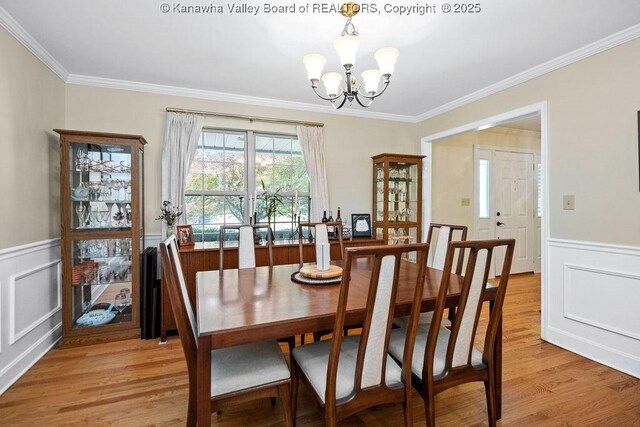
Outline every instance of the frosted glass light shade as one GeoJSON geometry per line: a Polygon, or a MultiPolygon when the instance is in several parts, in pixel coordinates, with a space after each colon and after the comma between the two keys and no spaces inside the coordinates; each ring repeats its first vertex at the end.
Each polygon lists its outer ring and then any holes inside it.
{"type": "Polygon", "coordinates": [[[329,97],[335,97],[341,92],[340,88],[340,84],[342,80],[342,75],[336,72],[330,72],[322,75],[322,80],[325,87],[326,92],[329,97]]]}
{"type": "Polygon", "coordinates": [[[310,80],[320,80],[322,73],[322,71],[327,61],[325,57],[319,54],[308,54],[303,57],[303,62],[306,68],[309,81],[310,80]]]}
{"type": "Polygon", "coordinates": [[[362,78],[364,82],[365,89],[366,93],[377,92],[378,90],[379,81],[381,76],[379,70],[374,69],[370,69],[361,73],[362,78]]]}
{"type": "Polygon", "coordinates": [[[345,35],[336,40],[333,45],[337,52],[340,58],[341,63],[343,66],[348,64],[353,66],[355,63],[355,58],[357,50],[359,44],[359,40],[357,36],[351,35],[345,35]]]}
{"type": "Polygon", "coordinates": [[[389,47],[385,47],[387,48],[382,48],[377,51],[374,56],[378,64],[381,76],[385,74],[392,75],[394,71],[394,67],[397,59],[399,55],[399,51],[395,48],[389,47]]]}

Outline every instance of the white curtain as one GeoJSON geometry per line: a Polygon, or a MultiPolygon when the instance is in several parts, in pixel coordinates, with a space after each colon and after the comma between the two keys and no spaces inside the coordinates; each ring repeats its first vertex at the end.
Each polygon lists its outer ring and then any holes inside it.
{"type": "MultiPolygon", "coordinates": [[[[175,206],[180,206],[182,211],[185,212],[185,181],[195,154],[203,125],[203,117],[198,115],[169,112],[167,118],[162,158],[162,200],[168,200],[175,206]]],[[[186,214],[178,217],[178,223],[184,223],[186,214]]],[[[165,227],[163,223],[163,232],[165,227]]]]}
{"type": "Polygon", "coordinates": [[[321,220],[324,210],[329,210],[329,195],[326,175],[324,154],[323,133],[322,127],[314,126],[297,126],[296,129],[298,138],[300,142],[304,159],[310,182],[310,195],[312,208],[310,214],[310,218],[312,222],[317,222],[321,220]]]}

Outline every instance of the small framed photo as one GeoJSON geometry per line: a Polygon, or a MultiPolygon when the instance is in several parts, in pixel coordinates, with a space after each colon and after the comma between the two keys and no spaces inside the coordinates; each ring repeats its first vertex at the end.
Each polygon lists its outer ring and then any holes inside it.
{"type": "Polygon", "coordinates": [[[352,237],[372,237],[371,225],[371,221],[370,214],[351,214],[352,232],[352,237]]]}
{"type": "Polygon", "coordinates": [[[179,246],[187,248],[190,247],[194,247],[195,242],[192,225],[179,225],[176,227],[176,231],[178,243],[179,246]]]}

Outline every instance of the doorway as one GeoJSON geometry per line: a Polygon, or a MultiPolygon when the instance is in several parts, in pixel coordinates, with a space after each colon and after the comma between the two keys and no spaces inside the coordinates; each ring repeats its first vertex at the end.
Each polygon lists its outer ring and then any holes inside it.
{"type": "MultiPolygon", "coordinates": [[[[547,160],[548,145],[547,136],[547,102],[541,102],[463,125],[421,138],[421,154],[426,156],[423,163],[423,228],[427,228],[430,222],[443,220],[432,214],[432,205],[437,205],[439,201],[438,194],[434,194],[433,181],[433,148],[448,138],[507,124],[516,124],[520,122],[524,122],[533,117],[539,117],[539,155],[534,154],[533,158],[532,175],[536,184],[534,188],[534,196],[537,218],[533,224],[535,244],[534,259],[533,271],[541,271],[541,338],[546,340],[548,320],[547,316],[548,298],[547,271],[548,260],[546,258],[549,236],[548,220],[549,216],[548,201],[548,171],[545,167],[547,160]]],[[[463,196],[455,202],[459,204],[475,207],[475,191],[472,187],[469,192],[474,201],[472,206],[468,198],[463,196]]],[[[472,232],[473,238],[489,238],[489,235],[483,236],[472,232]]],[[[473,216],[467,224],[473,224],[473,216]]],[[[496,228],[497,220],[493,223],[496,228]]],[[[451,164],[455,165],[455,159],[451,164]]],[[[450,222],[456,222],[455,218],[450,222]]]]}

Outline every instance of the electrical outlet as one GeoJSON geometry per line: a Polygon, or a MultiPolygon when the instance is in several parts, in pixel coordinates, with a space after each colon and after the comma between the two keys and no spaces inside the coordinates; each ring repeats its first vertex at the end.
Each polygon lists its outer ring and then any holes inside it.
{"type": "Polygon", "coordinates": [[[566,210],[575,210],[575,196],[573,195],[563,195],[563,209],[566,210]]]}
{"type": "Polygon", "coordinates": [[[461,198],[461,206],[470,206],[470,198],[461,198]]]}

